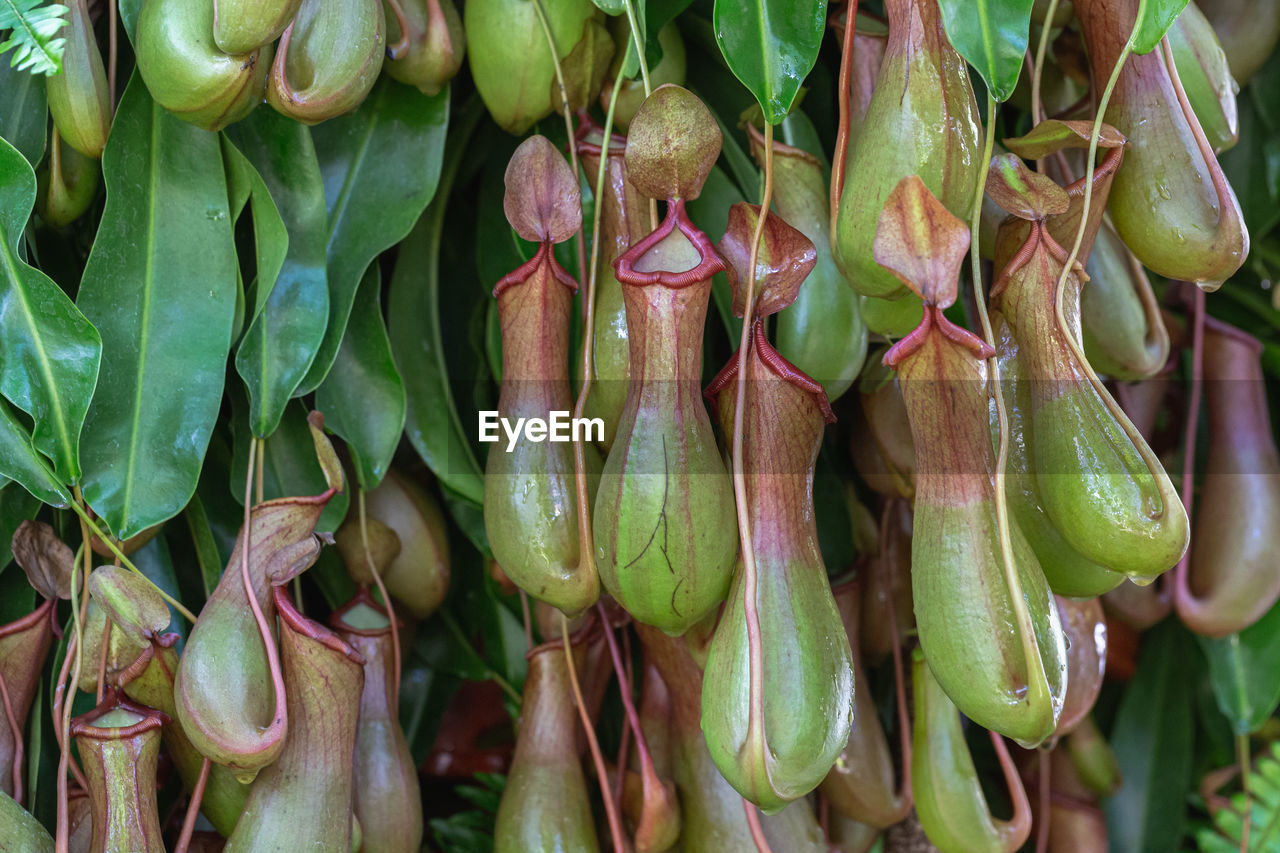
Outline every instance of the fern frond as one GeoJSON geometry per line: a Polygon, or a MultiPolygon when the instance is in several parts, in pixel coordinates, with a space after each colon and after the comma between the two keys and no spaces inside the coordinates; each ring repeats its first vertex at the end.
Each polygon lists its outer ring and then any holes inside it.
{"type": "Polygon", "coordinates": [[[0,43],[0,56],[11,49],[15,51],[10,64],[33,74],[55,74],[60,71],[65,39],[56,35],[67,23],[67,7],[56,3],[41,4],[41,0],[0,0],[0,32],[11,29],[10,38],[0,43]]]}

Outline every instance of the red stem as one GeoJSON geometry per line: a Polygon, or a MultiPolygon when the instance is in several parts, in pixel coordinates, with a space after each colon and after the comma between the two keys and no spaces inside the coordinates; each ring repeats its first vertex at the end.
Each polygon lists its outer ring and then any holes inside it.
{"type": "Polygon", "coordinates": [[[195,786],[192,792],[179,838],[174,849],[174,853],[187,853],[193,832],[211,767],[211,762],[209,758],[205,757],[195,786]]]}
{"type": "MultiPolygon", "coordinates": [[[[1184,432],[1183,465],[1181,489],[1181,497],[1189,522],[1192,517],[1195,453],[1202,388],[1205,293],[1200,287],[1192,284],[1194,290],[1192,309],[1192,354],[1191,379],[1184,432]]],[[[1175,601],[1179,612],[1196,609],[1196,600],[1190,590],[1188,581],[1190,554],[1189,548],[1175,567],[1175,601]]]]}
{"type": "Polygon", "coordinates": [[[851,113],[849,101],[849,89],[858,0],[848,0],[846,7],[846,21],[837,88],[838,130],[832,165],[832,173],[829,196],[830,235],[835,240],[837,211],[845,180],[845,161],[847,157],[851,120],[851,113]]]}

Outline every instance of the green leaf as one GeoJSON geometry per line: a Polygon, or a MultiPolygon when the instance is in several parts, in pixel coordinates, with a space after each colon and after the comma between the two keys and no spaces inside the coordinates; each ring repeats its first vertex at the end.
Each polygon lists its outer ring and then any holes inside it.
{"type": "Polygon", "coordinates": [[[945,31],[953,47],[978,73],[997,102],[1003,103],[1011,96],[1023,65],[1028,44],[1030,16],[1035,0],[939,0],[945,31]]]}
{"type": "Polygon", "coordinates": [[[255,110],[247,119],[232,125],[224,132],[255,167],[269,191],[288,234],[287,254],[267,298],[248,326],[236,352],[236,368],[248,390],[250,401],[250,424],[256,436],[264,437],[275,431],[287,403],[309,370],[324,336],[329,313],[329,295],[325,272],[326,213],[323,183],[309,128],[269,110],[255,110]]]}
{"type": "Polygon", "coordinates": [[[1137,853],[1162,853],[1179,849],[1185,815],[1185,798],[1192,789],[1192,768],[1193,739],[1192,696],[1194,651],[1188,632],[1174,619],[1168,619],[1143,636],[1143,650],[1135,677],[1129,683],[1119,706],[1110,741],[1125,783],[1118,793],[1104,801],[1108,829],[1113,849],[1137,853]]]}
{"type": "Polygon", "coordinates": [[[626,0],[592,0],[595,6],[608,15],[615,16],[625,13],[626,9],[626,0]]]}
{"type": "Polygon", "coordinates": [[[0,136],[14,146],[33,166],[38,165],[45,152],[48,117],[46,90],[46,83],[39,78],[11,67],[8,63],[0,61],[0,136]]]}
{"type": "Polygon", "coordinates": [[[35,497],[44,502],[59,507],[67,506],[71,501],[71,496],[54,474],[45,458],[34,448],[30,434],[18,420],[14,412],[7,402],[0,400],[0,474],[20,484],[35,497]]]}
{"type": "Polygon", "coordinates": [[[98,390],[89,411],[82,443],[86,498],[117,536],[126,538],[181,511],[193,493],[222,396],[236,297],[236,257],[228,211],[227,189],[217,137],[179,119],[153,103],[140,77],[135,74],[121,100],[103,162],[107,196],[106,208],[81,283],[77,303],[103,336],[103,357],[98,390]]]}
{"type": "Polygon", "coordinates": [[[34,419],[33,441],[36,448],[55,462],[55,470],[64,483],[75,483],[80,477],[80,435],[98,377],[102,345],[97,331],[51,278],[21,260],[18,246],[35,202],[36,179],[30,165],[14,147],[0,139],[0,338],[3,342],[3,355],[0,359],[0,393],[34,419]]]}
{"type": "Polygon", "coordinates": [[[404,429],[406,406],[405,387],[392,355],[381,310],[381,278],[377,264],[372,264],[364,276],[340,349],[329,374],[316,393],[316,408],[325,415],[327,428],[343,438],[351,450],[358,483],[364,490],[375,489],[385,475],[404,429]]]}
{"type": "Polygon", "coordinates": [[[251,211],[254,234],[255,258],[254,270],[256,274],[250,286],[252,297],[246,307],[245,322],[250,323],[259,316],[274,286],[288,249],[288,234],[280,213],[262,177],[254,166],[224,134],[220,138],[223,158],[226,168],[230,214],[233,221],[238,219],[247,201],[251,211]]]}
{"type": "Polygon", "coordinates": [[[779,124],[790,110],[804,80],[816,61],[826,24],[826,3],[801,0],[756,0],[752,4],[741,0],[715,0],[713,16],[716,40],[731,70],[756,98],[770,124],[779,124]]]}
{"type": "Polygon", "coordinates": [[[1134,52],[1141,55],[1150,52],[1156,48],[1174,21],[1186,6],[1189,0],[1140,0],[1133,31],[1128,41],[1134,52]]]}
{"type": "Polygon", "coordinates": [[[222,571],[223,562],[203,503],[198,494],[192,497],[185,510],[184,514],[194,546],[193,551],[199,568],[204,595],[207,600],[216,587],[222,571]]]}
{"type": "Polygon", "coordinates": [[[1219,707],[1230,722],[1235,734],[1245,734],[1258,730],[1280,704],[1280,605],[1275,605],[1255,624],[1238,633],[1221,638],[1196,637],[1208,660],[1210,680],[1219,707]]]}
{"type": "Polygon", "coordinates": [[[450,376],[444,355],[439,309],[441,237],[449,191],[457,165],[481,112],[479,99],[470,102],[462,112],[450,141],[449,166],[444,169],[440,192],[400,247],[388,297],[389,334],[392,351],[405,383],[407,402],[405,429],[412,444],[431,470],[449,488],[477,506],[483,503],[483,476],[461,423],[449,381],[450,376]]]}
{"type": "Polygon", "coordinates": [[[10,64],[20,70],[27,70],[34,74],[48,75],[59,73],[66,39],[57,35],[66,24],[67,7],[53,3],[42,6],[40,0],[0,0],[0,31],[11,30],[10,37],[0,44],[0,56],[12,48],[14,52],[10,64]]]}
{"type": "Polygon", "coordinates": [[[320,385],[336,357],[361,277],[375,256],[404,239],[436,192],[449,110],[449,88],[430,98],[414,88],[383,78],[356,112],[323,123],[312,130],[324,184],[328,214],[327,271],[331,307],[323,341],[298,393],[310,392],[320,385]]]}
{"type": "MultiPolygon", "coordinates": [[[[281,497],[318,495],[328,488],[326,479],[318,461],[308,425],[306,408],[299,400],[288,405],[277,430],[264,441],[263,470],[263,500],[281,497]]],[[[243,506],[249,434],[243,397],[232,395],[235,440],[229,482],[231,495],[243,506]]],[[[325,507],[316,526],[317,533],[330,533],[337,529],[347,513],[350,498],[348,490],[334,495],[325,507]]]]}

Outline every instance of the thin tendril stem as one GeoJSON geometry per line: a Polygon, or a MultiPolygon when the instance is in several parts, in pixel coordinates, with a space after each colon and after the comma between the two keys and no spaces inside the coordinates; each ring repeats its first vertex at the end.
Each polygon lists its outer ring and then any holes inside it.
{"type": "Polygon", "coordinates": [[[849,92],[858,0],[848,0],[846,7],[846,21],[837,88],[838,128],[829,192],[829,235],[835,240],[839,202],[843,191],[852,117],[849,100],[849,92]]]}
{"type": "Polygon", "coordinates": [[[533,649],[532,623],[530,607],[528,595],[522,587],[518,589],[521,604],[523,621],[524,633],[526,641],[526,652],[533,649]]]}
{"type": "Polygon", "coordinates": [[[1093,369],[1065,316],[1065,291],[1066,285],[1075,268],[1088,225],[1096,166],[1096,157],[1102,125],[1109,102],[1122,70],[1132,50],[1134,37],[1132,33],[1122,49],[1102,94],[1092,128],[1087,156],[1081,216],[1072,247],[1065,260],[1055,291],[1055,314],[1060,333],[1085,376],[1136,450],[1159,487],[1162,505],[1161,514],[1168,513],[1170,504],[1177,498],[1163,473],[1163,466],[1145,440],[1121,410],[1093,369]]]}
{"type": "Polygon", "coordinates": [[[88,514],[84,507],[73,501],[69,506],[77,515],[82,523],[104,544],[117,560],[126,568],[145,580],[168,603],[172,606],[190,622],[194,624],[197,617],[179,601],[160,588],[149,578],[121,551],[112,538],[101,529],[88,514]]]}
{"type": "Polygon", "coordinates": [[[241,555],[240,570],[243,587],[263,644],[273,685],[275,706],[272,726],[283,726],[287,724],[287,712],[279,654],[269,625],[262,610],[250,577],[249,568],[252,543],[252,505],[251,498],[252,474],[256,457],[265,449],[263,439],[251,438],[249,458],[246,470],[243,523],[244,540],[241,555]]]}
{"type": "MultiPolygon", "coordinates": [[[[597,601],[596,605],[610,652],[616,676],[619,683],[619,692],[630,727],[635,733],[637,749],[644,771],[657,776],[646,740],[643,735],[639,718],[635,706],[630,682],[620,654],[617,642],[602,602],[597,601]]],[[[620,774],[624,768],[619,767],[620,774]]]]}
{"type": "Polygon", "coordinates": [[[362,486],[358,491],[358,514],[362,545],[365,560],[386,608],[390,625],[393,659],[393,706],[398,708],[401,682],[401,645],[396,612],[378,568],[373,559],[368,539],[367,519],[365,490],[362,486]]]}
{"type": "Polygon", "coordinates": [[[1039,754],[1039,773],[1038,780],[1039,788],[1038,792],[1039,802],[1035,849],[1036,853],[1047,853],[1050,833],[1051,785],[1051,751],[1041,750],[1039,754]]]}
{"type": "Polygon", "coordinates": [[[616,802],[611,794],[602,753],[587,711],[578,680],[569,634],[567,618],[560,612],[560,621],[563,649],[575,702],[581,722],[583,726],[595,767],[615,853],[626,853],[626,841],[616,802]]]}
{"type": "Polygon", "coordinates": [[[761,825],[758,811],[754,804],[742,797],[743,806],[751,836],[759,853],[773,853],[761,825]]]}
{"type": "MultiPolygon", "coordinates": [[[[583,417],[594,377],[594,329],[599,260],[599,239],[603,206],[602,199],[609,155],[613,121],[620,87],[615,79],[611,94],[604,127],[600,161],[594,186],[595,205],[592,226],[590,266],[587,271],[587,287],[584,296],[585,316],[581,349],[582,364],[581,368],[582,382],[574,409],[574,419],[583,417]]],[[[588,472],[586,466],[585,439],[574,442],[575,483],[578,524],[580,568],[592,574],[596,572],[588,472]]],[[[530,646],[532,647],[531,633],[527,631],[530,646]]],[[[571,138],[571,150],[577,150],[571,138]]]]}
{"type": "Polygon", "coordinates": [[[211,768],[211,760],[206,756],[203,760],[196,784],[192,792],[178,840],[173,853],[187,853],[191,838],[193,834],[201,803],[211,768]]]}
{"type": "Polygon", "coordinates": [[[743,322],[737,361],[736,399],[732,435],[732,473],[743,566],[743,591],[748,642],[749,691],[750,705],[746,738],[748,742],[764,742],[763,717],[763,651],[756,597],[758,580],[747,501],[743,454],[744,415],[747,381],[747,364],[754,310],[756,269],[761,238],[769,212],[773,187],[773,126],[766,121],[764,130],[765,178],[760,212],[752,238],[748,260],[743,322]]]}
{"type": "Polygon", "coordinates": [[[878,561],[884,587],[890,591],[890,604],[887,614],[891,635],[893,639],[891,649],[895,681],[896,714],[899,730],[900,751],[902,764],[899,781],[899,803],[903,819],[909,811],[913,802],[912,779],[912,739],[906,699],[906,679],[895,603],[892,597],[892,580],[887,560],[884,553],[884,545],[888,537],[888,520],[894,501],[890,500],[882,514],[880,527],[881,557],[878,561]]]}
{"type": "MultiPolygon", "coordinates": [[[[1028,668],[1028,688],[1033,695],[1040,694],[1047,682],[1027,601],[1021,591],[1021,583],[1013,556],[1006,488],[1006,471],[1008,459],[1010,430],[1007,407],[1004,399],[998,357],[987,358],[989,395],[995,404],[999,430],[996,463],[992,478],[994,490],[996,516],[1004,580],[1010,593],[1013,612],[1028,668]]],[[[971,238],[970,250],[971,272],[974,298],[984,339],[995,349],[996,345],[983,290],[979,246],[981,212],[986,180],[994,145],[994,134],[997,105],[989,90],[987,96],[987,121],[983,158],[971,208],[970,232],[971,238]]]]}
{"type": "MultiPolygon", "coordinates": [[[[575,181],[579,180],[580,168],[576,148],[574,143],[575,135],[567,88],[564,79],[559,50],[544,5],[544,0],[533,0],[533,4],[547,41],[552,61],[561,101],[561,110],[566,128],[569,157],[575,181]]],[[[586,248],[583,227],[580,220],[577,230],[577,242],[576,246],[579,277],[583,276],[586,265],[586,248]]]]}
{"type": "MultiPolygon", "coordinates": [[[[1182,504],[1190,521],[1193,512],[1194,481],[1197,435],[1203,388],[1203,365],[1205,294],[1198,286],[1191,284],[1194,289],[1192,304],[1192,332],[1191,371],[1184,428],[1181,494],[1182,504]]],[[[1183,617],[1200,609],[1200,603],[1191,592],[1189,585],[1190,548],[1182,556],[1174,570],[1174,598],[1177,609],[1183,617]]]]}
{"type": "Polygon", "coordinates": [[[638,59],[640,71],[646,98],[652,93],[652,87],[643,44],[641,44],[638,20],[635,8],[634,0],[625,0],[625,7],[633,43],[638,59]]]}
{"type": "MultiPolygon", "coordinates": [[[[68,655],[72,654],[71,642],[74,642],[74,657],[67,691],[60,709],[61,745],[57,781],[56,853],[66,853],[69,848],[69,807],[67,777],[71,749],[70,732],[73,701],[78,688],[83,659],[83,626],[87,611],[88,599],[88,578],[92,565],[91,537],[85,520],[87,516],[81,515],[82,561],[79,567],[81,576],[77,578],[74,566],[70,584],[73,634],[67,650],[68,655]],[[78,596],[77,587],[83,587],[78,596]]],[[[83,501],[81,489],[75,486],[73,506],[79,506],[83,501]]]]}
{"type": "MultiPolygon", "coordinates": [[[[1052,27],[1052,22],[1057,10],[1058,0],[1050,0],[1046,13],[1039,39],[1032,71],[1031,95],[1032,99],[1032,119],[1036,124],[1045,118],[1041,92],[1043,70],[1047,54],[1047,48],[1052,27]]],[[[1036,160],[1036,171],[1043,173],[1044,167],[1044,160],[1036,160]]]]}

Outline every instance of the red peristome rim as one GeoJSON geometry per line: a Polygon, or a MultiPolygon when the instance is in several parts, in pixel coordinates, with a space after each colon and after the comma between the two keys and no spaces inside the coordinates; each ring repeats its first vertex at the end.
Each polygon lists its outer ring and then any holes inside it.
{"type": "Polygon", "coordinates": [[[0,626],[0,639],[22,633],[34,627],[42,620],[51,618],[54,602],[47,599],[30,613],[14,621],[0,626]]]}
{"type": "Polygon", "coordinates": [[[103,700],[95,708],[73,720],[71,727],[71,735],[78,737],[86,737],[99,740],[111,740],[128,739],[153,729],[158,729],[171,722],[171,718],[167,714],[155,709],[133,703],[122,697],[114,687],[108,687],[104,693],[103,700]],[[98,727],[90,725],[93,721],[118,708],[144,717],[136,723],[123,727],[98,727]]]}
{"type": "Polygon", "coordinates": [[[922,347],[930,330],[935,328],[946,338],[970,350],[977,357],[983,359],[994,357],[996,353],[995,349],[973,333],[951,322],[937,306],[925,304],[921,324],[909,334],[898,341],[883,355],[882,364],[895,369],[902,360],[922,347]]]}
{"type": "Polygon", "coordinates": [[[526,282],[533,276],[538,267],[544,263],[549,263],[553,276],[561,283],[576,293],[578,289],[578,284],[556,260],[552,251],[550,242],[544,241],[532,258],[499,280],[493,288],[492,295],[496,298],[506,289],[526,282]]]}
{"type": "MultiPolygon", "coordinates": [[[[331,613],[329,620],[330,627],[337,631],[364,637],[378,637],[389,635],[391,631],[390,621],[393,617],[388,613],[388,609],[383,606],[373,598],[371,591],[367,585],[361,585],[353,598],[331,613]],[[342,621],[343,617],[348,611],[361,604],[369,607],[388,619],[388,625],[380,629],[362,629],[351,626],[342,621]]],[[[403,627],[402,623],[397,619],[398,627],[403,627]]]]}
{"type": "MultiPolygon", "coordinates": [[[[813,395],[826,423],[835,423],[837,419],[832,409],[824,388],[778,352],[766,338],[762,318],[755,318],[751,332],[751,341],[761,361],[778,377],[813,395]]],[[[702,393],[709,399],[713,399],[735,380],[738,374],[738,353],[736,352],[702,393]]]]}
{"type": "Polygon", "coordinates": [[[277,612],[281,620],[290,630],[322,644],[330,649],[341,653],[354,662],[362,666],[366,663],[365,659],[338,635],[321,624],[310,619],[299,612],[294,605],[284,586],[273,586],[273,598],[277,612]]]}
{"type": "MultiPolygon", "coordinates": [[[[574,141],[579,155],[585,154],[599,156],[602,152],[602,144],[587,141],[587,137],[594,132],[603,136],[603,127],[596,123],[587,111],[583,110],[578,113],[579,122],[574,141]]],[[[625,135],[614,132],[610,134],[609,147],[609,157],[622,157],[625,153],[626,139],[625,135]]]]}
{"type": "Polygon", "coordinates": [[[668,201],[667,215],[660,226],[613,261],[615,277],[622,283],[634,286],[645,286],[657,284],[678,289],[709,280],[714,274],[727,270],[727,264],[707,235],[695,227],[688,217],[683,199],[668,201]],[[642,272],[635,270],[633,264],[651,248],[677,228],[692,242],[702,260],[694,269],[679,273],[661,270],[642,272]]]}

